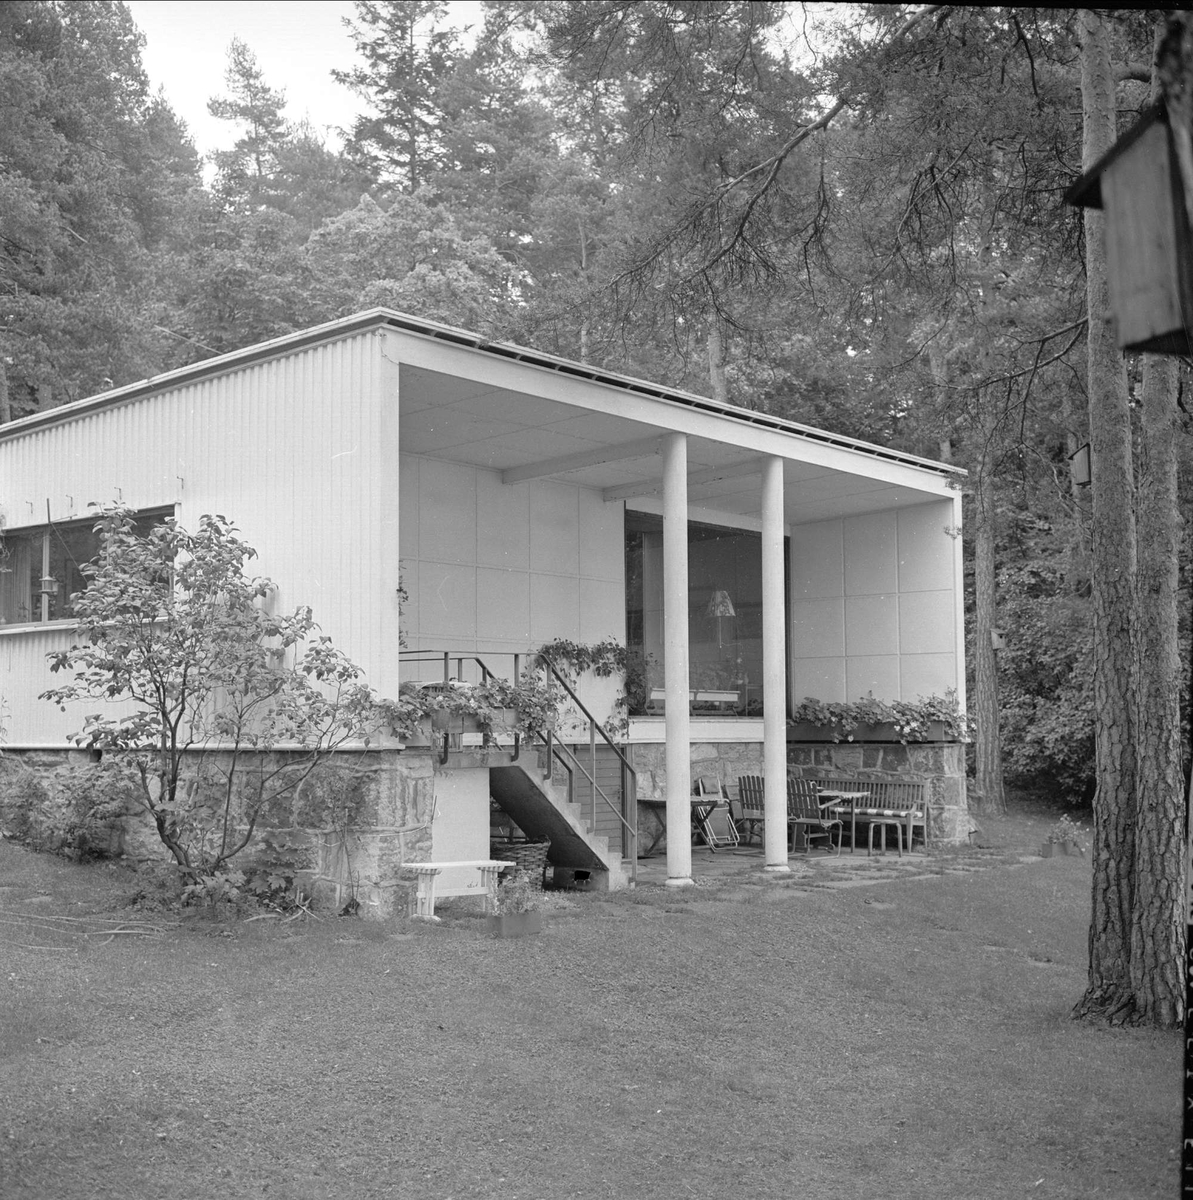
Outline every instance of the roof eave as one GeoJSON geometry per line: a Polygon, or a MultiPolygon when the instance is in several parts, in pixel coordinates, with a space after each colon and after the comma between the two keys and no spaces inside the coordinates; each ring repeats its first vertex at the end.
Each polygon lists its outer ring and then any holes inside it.
{"type": "Polygon", "coordinates": [[[919,467],[938,474],[964,476],[964,469],[801,424],[552,355],[512,343],[490,341],[475,333],[384,308],[376,308],[205,360],[128,385],[13,421],[0,427],[1,440],[236,369],[375,328],[391,328],[407,334],[445,342],[654,398],[660,401],[697,409],[735,421],[776,430],[801,438],[919,467]]]}

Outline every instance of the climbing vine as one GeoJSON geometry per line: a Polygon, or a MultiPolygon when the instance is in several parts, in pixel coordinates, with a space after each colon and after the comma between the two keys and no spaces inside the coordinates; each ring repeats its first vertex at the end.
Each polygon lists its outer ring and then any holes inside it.
{"type": "Polygon", "coordinates": [[[613,707],[611,731],[624,736],[628,731],[630,714],[644,711],[649,689],[648,676],[649,658],[640,651],[628,649],[611,637],[592,644],[563,639],[557,639],[543,644],[536,652],[536,658],[550,663],[563,674],[574,680],[588,672],[598,678],[620,677],[621,685],[613,707]]]}

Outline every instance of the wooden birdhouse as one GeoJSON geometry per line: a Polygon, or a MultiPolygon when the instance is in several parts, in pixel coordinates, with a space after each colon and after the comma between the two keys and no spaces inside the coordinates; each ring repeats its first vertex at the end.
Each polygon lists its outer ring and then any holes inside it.
{"type": "Polygon", "coordinates": [[[1109,298],[1117,329],[1117,343],[1120,349],[1172,354],[1189,354],[1193,349],[1193,248],[1174,135],[1164,104],[1150,108],[1136,125],[1117,141],[1110,151],[1068,189],[1064,199],[1075,206],[1104,208],[1109,298]]]}

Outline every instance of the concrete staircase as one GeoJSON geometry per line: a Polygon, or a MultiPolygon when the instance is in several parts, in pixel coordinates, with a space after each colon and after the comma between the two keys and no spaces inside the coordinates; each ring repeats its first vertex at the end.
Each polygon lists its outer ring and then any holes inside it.
{"type": "Polygon", "coordinates": [[[530,762],[489,767],[490,795],[531,840],[551,842],[548,860],[557,869],[556,874],[575,872],[572,877],[579,883],[583,878],[590,889],[616,891],[630,886],[632,864],[623,861],[619,851],[610,849],[609,838],[591,831],[579,804],[568,802],[565,789],[557,787],[530,762]]]}

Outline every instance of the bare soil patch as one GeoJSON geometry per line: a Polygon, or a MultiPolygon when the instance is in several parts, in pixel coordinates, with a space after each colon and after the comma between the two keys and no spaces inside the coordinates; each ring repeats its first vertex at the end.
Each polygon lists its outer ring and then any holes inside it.
{"type": "Polygon", "coordinates": [[[467,904],[450,906],[440,926],[338,919],[225,923],[157,917],[122,908],[137,880],[121,869],[76,865],[0,843],[0,1192],[2,1200],[390,1197],[562,1200],[572,1197],[1042,1198],[1140,1200],[1176,1195],[1181,1097],[1180,1035],[1076,1025],[1067,1018],[1084,985],[1089,860],[1034,857],[1050,818],[1027,811],[984,827],[981,846],[868,873],[866,887],[815,886],[862,875],[821,864],[781,881],[743,867],[681,893],[646,884],[630,894],[555,897],[538,938],[495,941],[467,904]]]}

